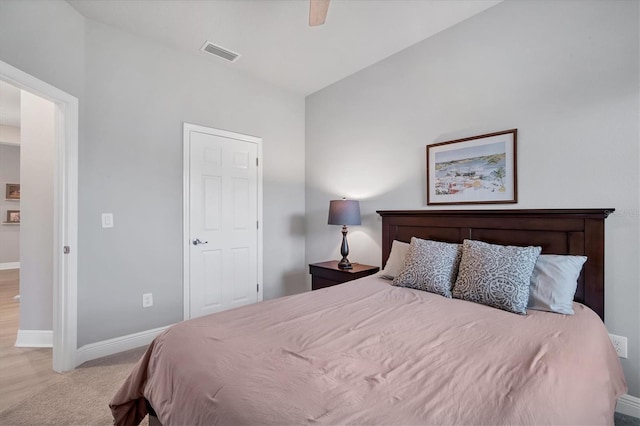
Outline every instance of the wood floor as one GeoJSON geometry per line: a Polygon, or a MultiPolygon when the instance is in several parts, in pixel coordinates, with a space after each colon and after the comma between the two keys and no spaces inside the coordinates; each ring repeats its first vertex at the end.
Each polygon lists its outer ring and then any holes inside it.
{"type": "Polygon", "coordinates": [[[19,268],[11,270],[0,270],[0,412],[22,400],[29,395],[38,391],[51,382],[57,375],[52,369],[52,350],[48,348],[18,348],[14,347],[19,324],[19,302],[13,299],[19,292],[19,268]]]}

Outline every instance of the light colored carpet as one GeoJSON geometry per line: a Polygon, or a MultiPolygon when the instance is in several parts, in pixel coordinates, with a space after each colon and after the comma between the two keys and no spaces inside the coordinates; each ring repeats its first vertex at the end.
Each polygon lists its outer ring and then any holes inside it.
{"type": "MultiPolygon", "coordinates": [[[[39,389],[35,389],[32,394],[0,413],[0,425],[7,425],[112,425],[113,421],[108,405],[110,400],[129,373],[134,365],[144,352],[145,347],[132,350],[93,361],[87,362],[73,371],[64,374],[56,375],[53,381],[39,389]]],[[[142,424],[147,425],[149,420],[145,419],[142,424]]]]}

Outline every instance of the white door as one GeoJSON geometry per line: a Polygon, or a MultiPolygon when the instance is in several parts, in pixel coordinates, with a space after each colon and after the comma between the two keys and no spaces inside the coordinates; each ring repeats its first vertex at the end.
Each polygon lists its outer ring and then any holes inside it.
{"type": "Polygon", "coordinates": [[[185,124],[185,156],[188,148],[188,199],[188,233],[188,260],[185,287],[185,298],[188,292],[189,306],[185,303],[185,318],[193,318],[256,302],[262,298],[259,283],[259,183],[258,164],[259,140],[254,141],[252,137],[185,124]]]}

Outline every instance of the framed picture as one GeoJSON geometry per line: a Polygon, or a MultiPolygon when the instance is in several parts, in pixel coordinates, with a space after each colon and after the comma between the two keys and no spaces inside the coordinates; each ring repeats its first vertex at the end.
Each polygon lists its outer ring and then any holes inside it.
{"type": "Polygon", "coordinates": [[[19,200],[20,198],[20,184],[12,184],[8,183],[7,185],[6,183],[6,193],[5,198],[9,200],[19,200]]]}
{"type": "Polygon", "coordinates": [[[503,131],[434,144],[426,146],[427,168],[427,205],[481,204],[504,203],[517,203],[517,161],[516,157],[517,129],[503,131]]]}
{"type": "Polygon", "coordinates": [[[7,217],[6,222],[9,223],[20,223],[20,211],[18,210],[8,210],[7,213],[7,217]]]}

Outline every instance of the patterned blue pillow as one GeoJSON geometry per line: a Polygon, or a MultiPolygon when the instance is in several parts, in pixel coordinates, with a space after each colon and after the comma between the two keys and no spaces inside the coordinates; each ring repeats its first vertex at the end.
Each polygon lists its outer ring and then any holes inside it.
{"type": "Polygon", "coordinates": [[[392,285],[416,289],[435,293],[450,298],[452,297],[451,289],[455,280],[462,253],[462,245],[420,239],[413,237],[411,242],[402,270],[393,280],[392,285]]]}
{"type": "Polygon", "coordinates": [[[537,259],[541,251],[541,247],[521,247],[496,245],[474,240],[463,240],[463,253],[457,278],[453,290],[453,297],[493,307],[520,314],[525,314],[529,298],[529,291],[530,279],[537,259]]]}

